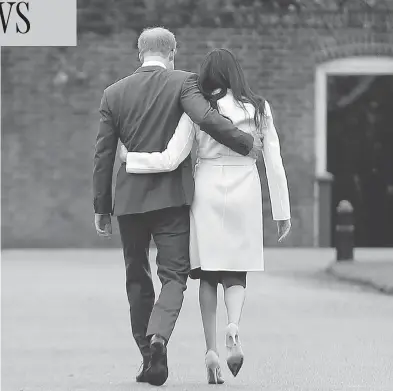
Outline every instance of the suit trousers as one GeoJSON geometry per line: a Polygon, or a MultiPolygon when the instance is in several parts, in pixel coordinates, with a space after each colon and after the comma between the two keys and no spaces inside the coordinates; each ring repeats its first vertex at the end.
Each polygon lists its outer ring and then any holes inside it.
{"type": "Polygon", "coordinates": [[[159,334],[168,341],[173,330],[182,306],[188,275],[190,270],[189,249],[190,223],[189,206],[181,206],[162,209],[143,213],[118,216],[118,220],[123,248],[126,271],[126,289],[129,303],[132,333],[145,361],[149,358],[149,349],[150,337],[154,334],[159,334]],[[160,294],[155,304],[155,296],[148,256],[151,238],[152,236],[157,248],[157,273],[162,285],[160,294]]]}

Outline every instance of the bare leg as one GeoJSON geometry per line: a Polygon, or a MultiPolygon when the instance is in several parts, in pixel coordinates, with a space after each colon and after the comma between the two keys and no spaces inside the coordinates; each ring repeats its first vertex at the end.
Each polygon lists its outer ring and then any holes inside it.
{"type": "Polygon", "coordinates": [[[227,310],[228,324],[226,332],[227,362],[228,367],[234,376],[237,376],[243,364],[244,356],[239,337],[238,326],[241,317],[245,296],[245,288],[241,285],[235,285],[227,286],[224,282],[224,297],[227,310]]]}
{"type": "Polygon", "coordinates": [[[202,319],[205,337],[207,351],[210,350],[217,352],[216,335],[216,321],[217,299],[217,284],[212,284],[202,279],[200,280],[199,299],[202,319]]]}
{"type": "Polygon", "coordinates": [[[233,323],[237,325],[239,324],[241,317],[244,302],[245,298],[245,288],[240,285],[234,285],[226,288],[224,285],[224,298],[227,310],[228,324],[233,323]]]}

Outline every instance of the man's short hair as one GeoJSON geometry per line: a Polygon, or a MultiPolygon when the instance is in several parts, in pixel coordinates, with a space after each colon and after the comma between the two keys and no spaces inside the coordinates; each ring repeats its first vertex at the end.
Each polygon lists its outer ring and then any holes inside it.
{"type": "Polygon", "coordinates": [[[166,56],[172,51],[176,50],[176,40],[174,34],[170,31],[161,27],[145,28],[138,39],[138,47],[139,53],[143,55],[147,52],[158,53],[162,54],[166,56]]]}

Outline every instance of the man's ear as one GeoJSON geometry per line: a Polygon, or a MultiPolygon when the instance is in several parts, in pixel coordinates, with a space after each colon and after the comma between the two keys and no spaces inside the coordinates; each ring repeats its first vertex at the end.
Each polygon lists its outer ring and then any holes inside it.
{"type": "Polygon", "coordinates": [[[143,63],[143,55],[144,54],[140,53],[139,52],[138,57],[141,63],[143,63]]]}
{"type": "Polygon", "coordinates": [[[175,55],[175,51],[173,50],[169,53],[169,57],[168,58],[170,62],[173,62],[174,60],[175,55]]]}

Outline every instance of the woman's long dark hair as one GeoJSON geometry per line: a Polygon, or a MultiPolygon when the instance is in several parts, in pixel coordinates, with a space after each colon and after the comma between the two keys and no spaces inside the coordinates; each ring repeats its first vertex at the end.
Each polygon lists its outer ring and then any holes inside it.
{"type": "Polygon", "coordinates": [[[252,91],[245,78],[244,73],[240,64],[233,53],[229,50],[222,48],[212,50],[207,54],[201,66],[199,80],[199,87],[205,98],[211,102],[212,107],[218,109],[216,101],[226,95],[228,89],[231,89],[235,100],[239,102],[245,111],[245,103],[249,103],[253,105],[255,109],[254,120],[258,132],[261,134],[262,124],[265,114],[265,99],[252,91]],[[212,94],[216,89],[220,89],[219,94],[212,94]]]}

